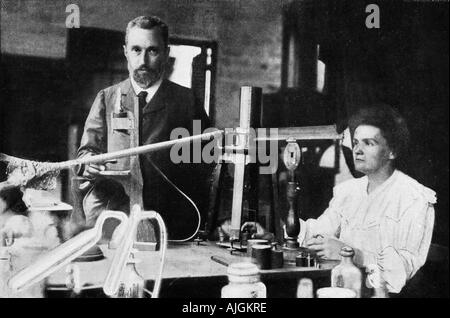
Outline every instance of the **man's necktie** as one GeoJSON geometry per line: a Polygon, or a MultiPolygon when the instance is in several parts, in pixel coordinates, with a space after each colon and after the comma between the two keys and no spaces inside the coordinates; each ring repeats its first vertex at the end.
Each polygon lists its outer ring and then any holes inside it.
{"type": "MultiPolygon", "coordinates": [[[[138,224],[137,232],[138,237],[140,237],[140,241],[151,242],[156,242],[156,236],[152,224],[149,219],[145,219],[138,224]]],[[[147,105],[146,98],[148,93],[142,90],[138,95],[138,102],[139,108],[138,112],[139,126],[139,146],[143,145],[144,142],[142,134],[143,128],[143,108],[147,105]]],[[[143,156],[139,156],[140,165],[141,169],[145,169],[145,166],[143,162],[143,156]]],[[[142,191],[142,187],[140,190],[142,191]]]]}
{"type": "Polygon", "coordinates": [[[143,91],[141,91],[138,95],[139,103],[139,107],[141,111],[145,106],[146,104],[146,98],[148,94],[147,92],[143,91]]]}
{"type": "Polygon", "coordinates": [[[143,141],[142,140],[142,127],[143,123],[142,119],[143,109],[147,103],[146,102],[146,98],[148,93],[144,91],[141,91],[138,95],[139,113],[138,112],[139,126],[139,145],[142,145],[143,141]]]}

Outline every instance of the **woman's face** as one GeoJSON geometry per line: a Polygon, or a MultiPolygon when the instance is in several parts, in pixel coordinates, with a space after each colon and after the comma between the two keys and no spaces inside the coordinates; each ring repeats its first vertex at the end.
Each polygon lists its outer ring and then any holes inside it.
{"type": "Polygon", "coordinates": [[[391,165],[395,157],[386,140],[382,135],[380,129],[374,126],[366,125],[360,125],[355,129],[353,140],[353,157],[356,170],[361,172],[367,175],[376,173],[386,166],[391,165]]]}

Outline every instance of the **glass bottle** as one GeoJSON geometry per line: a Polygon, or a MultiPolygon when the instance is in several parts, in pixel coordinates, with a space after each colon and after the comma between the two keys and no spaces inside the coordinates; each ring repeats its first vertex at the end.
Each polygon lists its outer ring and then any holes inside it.
{"type": "Polygon", "coordinates": [[[243,262],[241,263],[233,263],[228,266],[228,271],[227,271],[229,283],[221,289],[221,298],[267,298],[267,293],[266,286],[260,280],[259,270],[256,264],[243,262]]]}
{"type": "Polygon", "coordinates": [[[313,283],[311,279],[307,278],[301,278],[298,284],[297,291],[297,298],[313,298],[313,283]]]}
{"type": "Polygon", "coordinates": [[[356,292],[356,297],[359,298],[361,297],[362,280],[362,275],[361,271],[358,267],[354,265],[353,261],[354,251],[351,247],[345,246],[341,248],[340,254],[342,257],[341,263],[332,269],[331,276],[331,286],[351,289],[356,292]]]}
{"type": "Polygon", "coordinates": [[[0,298],[8,298],[10,295],[8,284],[8,281],[12,273],[11,268],[10,256],[9,252],[6,248],[2,247],[0,247],[0,298]]]}
{"type": "Polygon", "coordinates": [[[143,277],[139,275],[136,269],[136,265],[141,260],[135,258],[132,252],[128,261],[125,268],[122,279],[117,292],[112,298],[144,298],[144,293],[145,281],[143,277]]]}

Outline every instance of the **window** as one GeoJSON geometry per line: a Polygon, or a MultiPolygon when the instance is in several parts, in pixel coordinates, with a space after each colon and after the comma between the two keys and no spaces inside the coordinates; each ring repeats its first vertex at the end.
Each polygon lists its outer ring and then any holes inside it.
{"type": "Polygon", "coordinates": [[[324,88],[325,84],[325,77],[326,67],[325,63],[321,60],[320,59],[320,45],[317,45],[317,76],[316,89],[319,93],[323,93],[324,88]]]}
{"type": "Polygon", "coordinates": [[[173,69],[171,73],[168,77],[168,79],[180,85],[190,88],[192,87],[192,64],[194,57],[201,53],[201,48],[195,46],[179,45],[170,45],[170,56],[173,60],[173,69]]]}
{"type": "Polygon", "coordinates": [[[206,112],[213,121],[214,117],[214,86],[216,65],[217,47],[216,42],[174,38],[170,38],[170,60],[171,64],[168,71],[167,78],[178,84],[192,89],[197,102],[202,104],[206,112]]]}

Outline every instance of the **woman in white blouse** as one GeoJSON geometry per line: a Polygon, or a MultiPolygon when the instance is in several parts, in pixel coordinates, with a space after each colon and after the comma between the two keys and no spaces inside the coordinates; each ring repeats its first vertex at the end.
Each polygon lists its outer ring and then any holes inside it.
{"type": "Polygon", "coordinates": [[[425,262],[432,237],[434,218],[434,209],[433,205],[436,201],[435,192],[398,170],[395,163],[402,155],[407,146],[409,133],[404,119],[391,107],[384,105],[363,109],[350,119],[349,124],[353,139],[353,158],[356,170],[363,173],[364,177],[346,181],[334,187],[334,195],[326,211],[317,219],[301,220],[301,231],[298,239],[302,245],[316,251],[318,256],[324,259],[339,259],[339,250],[345,245],[353,247],[355,251],[355,263],[361,267],[377,266],[389,292],[398,293],[406,283],[425,262]]]}

